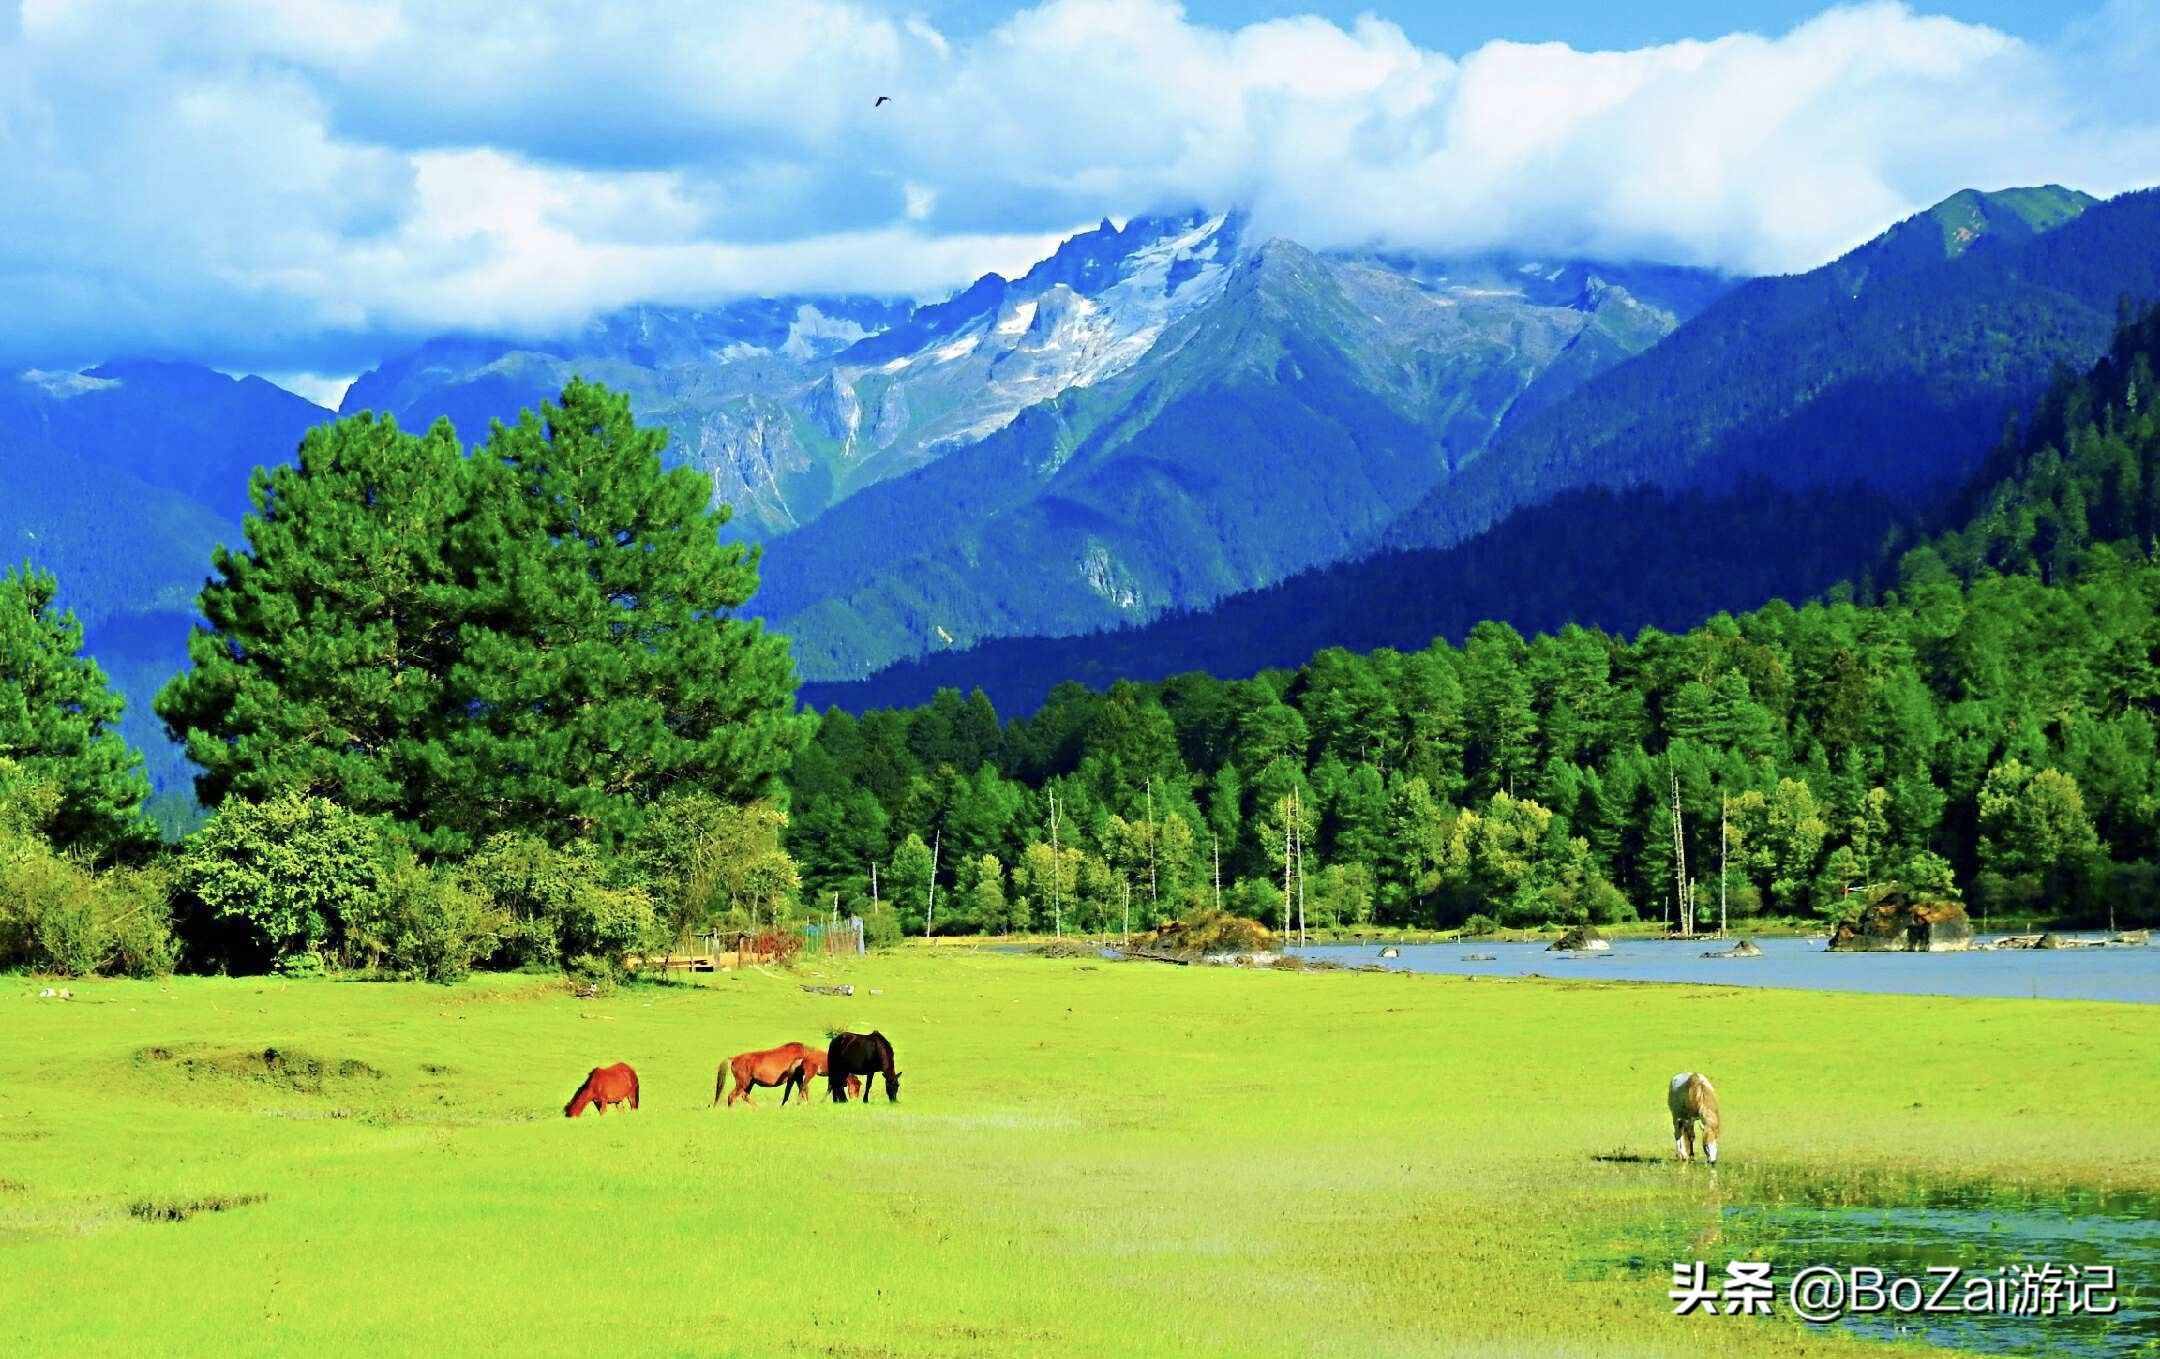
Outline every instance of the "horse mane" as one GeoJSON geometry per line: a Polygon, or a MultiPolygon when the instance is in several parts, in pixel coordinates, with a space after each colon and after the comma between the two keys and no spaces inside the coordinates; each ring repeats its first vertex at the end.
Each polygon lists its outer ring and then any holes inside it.
{"type": "Polygon", "coordinates": [[[592,1069],[565,1107],[564,1112],[566,1118],[573,1118],[583,1111],[593,1100],[593,1082],[599,1071],[597,1067],[592,1069]]]}

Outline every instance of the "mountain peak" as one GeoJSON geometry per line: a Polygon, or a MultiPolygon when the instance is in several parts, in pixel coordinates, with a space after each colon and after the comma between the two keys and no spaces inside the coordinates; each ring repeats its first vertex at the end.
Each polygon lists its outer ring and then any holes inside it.
{"type": "Polygon", "coordinates": [[[1989,191],[1968,188],[1951,195],[1920,216],[1939,226],[1944,255],[1957,257],[1981,237],[1992,234],[2022,239],[2048,231],[2075,217],[2099,200],[2085,193],[2054,184],[1989,191]]]}
{"type": "Polygon", "coordinates": [[[1931,207],[1901,221],[1827,266],[1842,289],[1853,297],[1874,280],[1936,266],[1961,257],[1983,241],[2013,248],[2078,217],[2098,200],[2082,192],[2053,184],[1988,191],[1969,188],[1955,192],[1931,207]]]}

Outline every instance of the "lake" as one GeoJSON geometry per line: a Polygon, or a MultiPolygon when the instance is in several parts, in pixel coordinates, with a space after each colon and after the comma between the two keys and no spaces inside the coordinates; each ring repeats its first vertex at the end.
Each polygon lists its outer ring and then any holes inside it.
{"type": "Polygon", "coordinates": [[[1508,977],[1536,974],[1564,978],[1698,983],[1909,994],[2097,1000],[2160,1003],[2160,947],[1977,951],[1957,953],[1831,953],[1817,940],[1772,937],[1755,940],[1764,956],[1750,959],[1702,958],[1703,951],[1726,948],[1730,940],[1615,939],[1610,953],[1554,953],[1541,943],[1471,942],[1399,945],[1400,958],[1380,959],[1380,944],[1319,945],[1292,951],[1310,959],[1385,966],[1417,972],[1508,977]],[[1493,954],[1491,962],[1465,961],[1464,954],[1493,954]]]}

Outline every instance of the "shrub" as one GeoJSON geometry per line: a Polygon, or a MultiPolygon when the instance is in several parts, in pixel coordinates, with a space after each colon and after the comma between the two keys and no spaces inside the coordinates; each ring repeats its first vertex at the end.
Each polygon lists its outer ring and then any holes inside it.
{"type": "Polygon", "coordinates": [[[799,903],[800,871],[782,846],[788,815],[770,802],[732,803],[703,792],[671,795],[655,806],[629,846],[629,857],[656,897],[656,910],[666,943],[682,943],[699,929],[716,921],[753,930],[796,915],[799,903]]]}
{"type": "Polygon", "coordinates": [[[277,960],[274,969],[278,975],[298,979],[318,978],[326,974],[327,968],[320,954],[312,951],[287,954],[277,960]]]}
{"type": "Polygon", "coordinates": [[[770,958],[772,962],[784,966],[792,965],[803,946],[803,937],[799,931],[784,929],[767,929],[754,936],[751,942],[750,949],[753,955],[770,958]]]}
{"type": "Polygon", "coordinates": [[[903,930],[897,913],[889,902],[880,901],[867,910],[863,916],[866,947],[885,948],[895,946],[903,940],[903,930]]]}
{"type": "Polygon", "coordinates": [[[499,931],[504,947],[498,955],[510,964],[562,962],[567,972],[571,960],[598,960],[579,963],[584,967],[598,966],[612,974],[621,968],[625,954],[648,947],[660,930],[651,894],[642,884],[619,885],[609,882],[606,865],[588,843],[556,848],[529,834],[507,833],[493,837],[460,869],[459,882],[503,913],[499,931]]]}
{"type": "Polygon", "coordinates": [[[485,895],[466,886],[448,872],[421,865],[409,850],[399,849],[383,869],[377,891],[355,907],[346,924],[353,956],[370,964],[426,981],[451,982],[467,977],[474,962],[492,952],[500,936],[503,917],[485,895]]]}
{"type": "Polygon", "coordinates": [[[85,881],[64,879],[54,882],[37,915],[35,931],[38,956],[47,969],[71,976],[91,975],[99,971],[107,953],[107,941],[93,901],[94,885],[85,881]]]}
{"type": "Polygon", "coordinates": [[[111,973],[136,977],[163,976],[173,971],[181,951],[173,929],[169,900],[171,888],[170,874],[161,868],[112,870],[103,875],[104,896],[109,908],[105,920],[109,949],[104,970],[111,973]]]}
{"type": "Polygon", "coordinates": [[[382,860],[381,837],[374,823],[321,798],[288,793],[264,803],[229,802],[184,847],[178,868],[178,890],[201,903],[213,920],[244,922],[258,950],[273,958],[334,948],[342,943],[348,915],[364,913],[378,885],[382,860]]]}
{"type": "Polygon", "coordinates": [[[604,993],[613,989],[617,969],[605,959],[588,953],[566,959],[563,968],[566,980],[574,991],[604,993]]]}
{"type": "Polygon", "coordinates": [[[1492,935],[1498,931],[1498,924],[1491,916],[1481,913],[1475,913],[1468,916],[1461,924],[1460,933],[1465,936],[1477,937],[1492,935]]]}
{"type": "Polygon", "coordinates": [[[143,976],[170,973],[177,953],[161,881],[152,873],[124,870],[96,873],[61,855],[38,838],[0,831],[0,965],[21,965],[76,976],[98,973],[143,976]]]}

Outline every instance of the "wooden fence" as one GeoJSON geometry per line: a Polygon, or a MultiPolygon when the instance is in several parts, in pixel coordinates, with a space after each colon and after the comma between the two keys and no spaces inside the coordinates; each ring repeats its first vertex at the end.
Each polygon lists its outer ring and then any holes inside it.
{"type": "Polygon", "coordinates": [[[864,924],[860,917],[851,917],[847,919],[807,925],[804,930],[804,951],[837,954],[860,954],[866,952],[864,924]]]}
{"type": "MultiPolygon", "coordinates": [[[[693,937],[689,952],[668,951],[629,959],[632,967],[653,967],[663,970],[681,969],[702,972],[737,968],[772,961],[771,953],[758,950],[758,937],[748,932],[723,932],[714,930],[693,937]]],[[[863,920],[857,917],[807,924],[802,929],[804,952],[835,954],[861,954],[867,951],[863,920]]]]}

